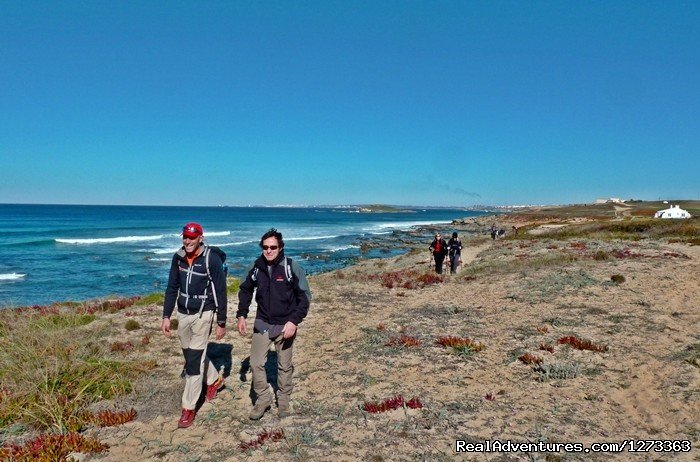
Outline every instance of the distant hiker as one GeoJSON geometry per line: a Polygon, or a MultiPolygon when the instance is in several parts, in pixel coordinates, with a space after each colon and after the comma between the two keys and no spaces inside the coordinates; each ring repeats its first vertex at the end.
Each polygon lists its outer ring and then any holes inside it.
{"type": "Polygon", "coordinates": [[[254,292],[257,305],[257,312],[253,327],[253,334],[250,357],[250,365],[252,372],[252,387],[257,399],[249,416],[251,420],[259,420],[274,402],[274,395],[267,380],[265,365],[270,344],[274,344],[277,355],[277,404],[279,417],[286,417],[291,414],[290,399],[293,388],[293,346],[298,326],[307,315],[311,299],[311,294],[304,270],[297,262],[285,257],[282,233],[272,228],[261,237],[259,244],[263,252],[248,269],[245,280],[240,286],[238,310],[236,314],[238,332],[246,336],[247,330],[246,320],[254,292]]]}
{"type": "Polygon", "coordinates": [[[448,253],[450,261],[450,266],[451,274],[455,274],[457,271],[461,256],[462,243],[458,236],[457,232],[453,232],[452,237],[449,241],[447,245],[448,249],[448,253]]]}
{"type": "Polygon", "coordinates": [[[443,263],[445,256],[448,252],[447,242],[442,238],[440,233],[436,233],[435,238],[431,244],[430,243],[429,249],[432,253],[435,263],[435,270],[437,274],[442,274],[443,263]]]}
{"type": "Polygon", "coordinates": [[[491,236],[493,240],[496,240],[498,236],[498,228],[496,224],[497,223],[493,223],[491,227],[491,236]]]}
{"type": "Polygon", "coordinates": [[[219,248],[204,246],[202,226],[196,223],[188,223],[183,228],[182,235],[183,247],[173,256],[165,296],[161,329],[165,336],[171,336],[170,317],[177,303],[178,326],[177,331],[185,361],[185,386],[182,397],[182,414],[178,422],[178,428],[186,428],[192,425],[197,412],[196,406],[203,392],[202,371],[206,374],[206,401],[215,399],[218,390],[223,386],[223,376],[219,375],[211,361],[207,360],[205,354],[209,336],[216,316],[216,340],[222,339],[226,333],[227,306],[226,279],[223,263],[226,255],[219,248]]]}

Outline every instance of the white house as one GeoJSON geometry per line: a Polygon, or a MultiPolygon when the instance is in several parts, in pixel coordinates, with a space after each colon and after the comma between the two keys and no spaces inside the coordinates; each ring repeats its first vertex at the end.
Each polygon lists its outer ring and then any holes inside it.
{"type": "Polygon", "coordinates": [[[667,209],[661,210],[655,213],[654,217],[659,218],[682,219],[691,218],[690,213],[683,209],[682,209],[677,205],[671,205],[671,207],[667,209]]]}
{"type": "Polygon", "coordinates": [[[595,203],[597,204],[616,203],[625,203],[625,200],[623,200],[619,198],[608,198],[606,199],[597,199],[595,203]]]}

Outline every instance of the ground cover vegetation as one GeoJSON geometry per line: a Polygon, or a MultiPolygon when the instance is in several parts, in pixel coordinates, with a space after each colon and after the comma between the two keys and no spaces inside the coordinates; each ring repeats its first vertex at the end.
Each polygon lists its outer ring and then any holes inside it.
{"type": "MultiPolygon", "coordinates": [[[[179,413],[181,354],[177,340],[159,335],[160,308],[157,301],[115,312],[72,309],[74,314],[95,315],[94,319],[41,320],[40,326],[51,333],[88,332],[108,361],[134,366],[138,358],[153,360],[155,367],[136,369],[128,390],[86,405],[92,416],[111,409],[115,420],[136,417],[125,425],[102,426],[86,419],[77,433],[95,445],[94,459],[105,461],[138,460],[202,461],[219,460],[524,460],[605,461],[611,454],[454,454],[454,439],[476,442],[499,440],[586,443],[630,439],[682,439],[700,445],[700,429],[696,417],[700,411],[700,347],[697,339],[700,253],[696,244],[697,222],[648,224],[644,203],[620,210],[608,204],[590,208],[581,206],[465,220],[453,226],[463,239],[462,267],[457,274],[431,275],[425,238],[435,230],[416,235],[414,250],[393,259],[360,261],[350,268],[309,277],[315,300],[295,343],[295,386],[292,417],[279,418],[272,408],[259,423],[247,420],[250,405],[249,338],[231,334],[213,346],[226,353],[227,384],[214,402],[202,405],[193,428],[181,432],[174,429],[179,413]],[[491,241],[488,228],[496,220],[509,231],[504,239],[491,241]],[[127,331],[125,316],[128,311],[141,328],[127,331]],[[118,342],[132,346],[109,351],[118,342]],[[432,276],[424,285],[421,276],[432,276]]],[[[1,426],[6,451],[33,440],[39,425],[12,418],[1,426]]],[[[13,320],[0,317],[0,340],[14,333],[13,320]]],[[[693,460],[693,453],[655,454],[659,460],[693,460]]],[[[6,390],[3,375],[0,408],[18,392],[6,390]]],[[[270,352],[266,370],[274,382],[276,355],[270,352]]],[[[616,460],[639,460],[638,454],[616,454],[616,460]]],[[[236,291],[229,293],[229,306],[235,306],[236,291]]],[[[90,348],[76,346],[70,350],[73,355],[90,348]]],[[[46,309],[45,317],[60,314],[46,309]]]]}
{"type": "Polygon", "coordinates": [[[123,299],[96,303],[56,305],[0,311],[2,327],[0,334],[0,380],[2,387],[0,398],[0,425],[2,438],[21,432],[34,438],[25,444],[11,443],[0,450],[0,455],[17,460],[61,460],[69,452],[92,451],[103,452],[107,447],[77,433],[91,425],[104,426],[118,425],[133,420],[137,414],[134,409],[119,411],[109,409],[93,412],[92,406],[131,392],[133,388],[132,382],[138,374],[153,367],[153,363],[124,360],[112,354],[113,350],[105,340],[117,327],[98,320],[99,314],[120,311],[133,304],[136,299],[123,299]]]}

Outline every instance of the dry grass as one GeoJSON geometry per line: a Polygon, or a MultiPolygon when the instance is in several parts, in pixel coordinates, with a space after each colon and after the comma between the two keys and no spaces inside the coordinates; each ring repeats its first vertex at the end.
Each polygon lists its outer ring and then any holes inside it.
{"type": "Polygon", "coordinates": [[[0,380],[3,385],[4,397],[0,402],[0,425],[4,426],[21,423],[40,430],[49,430],[60,433],[80,430],[87,423],[83,414],[88,406],[99,401],[130,392],[132,388],[131,381],[143,367],[132,362],[114,359],[102,339],[108,335],[110,329],[104,325],[92,327],[87,325],[94,321],[95,316],[79,314],[66,310],[57,314],[27,313],[22,316],[3,316],[4,331],[0,338],[0,380]]]}

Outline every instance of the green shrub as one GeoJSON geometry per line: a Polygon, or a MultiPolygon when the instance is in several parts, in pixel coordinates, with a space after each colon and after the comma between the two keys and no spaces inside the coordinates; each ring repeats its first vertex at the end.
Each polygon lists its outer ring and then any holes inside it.
{"type": "Polygon", "coordinates": [[[621,284],[625,282],[626,278],[622,275],[617,274],[612,276],[611,277],[611,281],[617,284],[621,284]]]}
{"type": "Polygon", "coordinates": [[[135,303],[136,306],[157,305],[162,306],[164,302],[164,292],[155,292],[142,297],[137,301],[135,303]]]}
{"type": "Polygon", "coordinates": [[[572,379],[577,377],[581,371],[580,365],[577,363],[556,363],[552,364],[541,364],[533,369],[538,373],[538,381],[545,382],[551,379],[572,379]]]}
{"type": "Polygon", "coordinates": [[[179,325],[179,322],[177,318],[171,318],[170,321],[170,329],[173,330],[177,330],[179,325]]]}
{"type": "Polygon", "coordinates": [[[95,315],[89,314],[63,313],[58,314],[39,317],[31,324],[31,328],[42,330],[57,330],[82,326],[90,323],[95,320],[95,315]]]}
{"type": "Polygon", "coordinates": [[[128,319],[125,324],[125,328],[127,331],[131,331],[136,330],[141,328],[141,326],[139,322],[133,319],[128,319]]]}
{"type": "Polygon", "coordinates": [[[239,289],[240,284],[240,280],[237,278],[230,276],[227,279],[227,294],[231,295],[237,293],[239,289]]]}
{"type": "Polygon", "coordinates": [[[609,257],[608,253],[602,250],[598,250],[594,255],[594,260],[598,261],[607,260],[609,257]]]}

